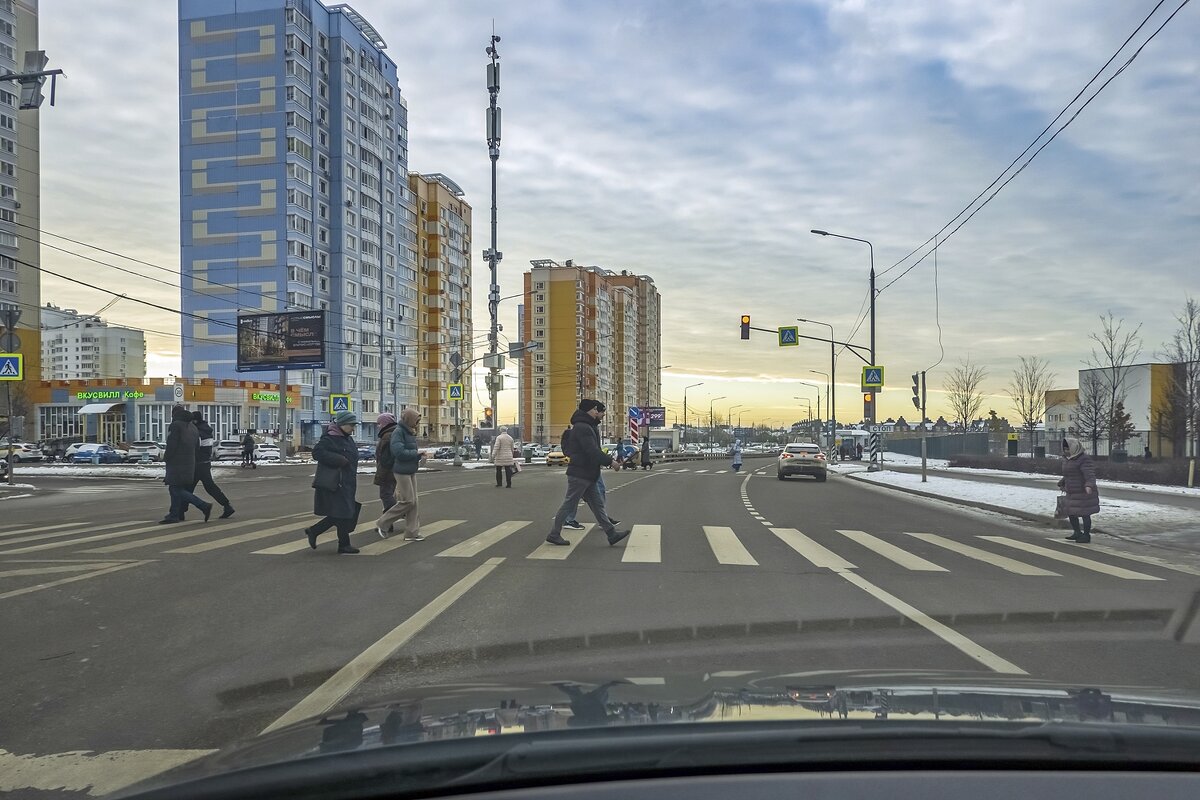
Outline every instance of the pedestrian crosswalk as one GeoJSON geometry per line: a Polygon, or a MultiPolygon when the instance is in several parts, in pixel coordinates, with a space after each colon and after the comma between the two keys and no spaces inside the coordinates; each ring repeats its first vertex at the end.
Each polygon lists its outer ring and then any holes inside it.
{"type": "MultiPolygon", "coordinates": [[[[1053,538],[1027,538],[959,532],[871,531],[847,528],[806,529],[755,522],[739,526],[634,523],[626,541],[611,549],[593,522],[580,531],[563,531],[572,544],[566,547],[544,543],[545,527],[528,520],[491,520],[439,519],[422,524],[423,541],[406,541],[400,529],[384,540],[376,536],[373,520],[359,524],[351,538],[364,556],[389,556],[407,547],[404,557],[464,560],[500,555],[552,566],[555,562],[641,569],[658,565],[708,566],[743,571],[758,568],[856,572],[886,570],[922,574],[934,581],[945,575],[992,572],[1039,579],[1088,576],[1137,581],[1161,581],[1172,572],[1196,575],[1198,569],[1104,547],[1080,546],[1053,538]]],[[[98,557],[116,554],[132,558],[192,556],[230,550],[271,557],[313,557],[302,529],[314,520],[310,513],[296,513],[273,518],[184,523],[167,527],[143,522],[106,523],[56,522],[30,527],[8,526],[0,529],[0,561],[20,562],[25,555],[98,557]]],[[[333,531],[323,535],[321,553],[332,552],[333,531]]]]}

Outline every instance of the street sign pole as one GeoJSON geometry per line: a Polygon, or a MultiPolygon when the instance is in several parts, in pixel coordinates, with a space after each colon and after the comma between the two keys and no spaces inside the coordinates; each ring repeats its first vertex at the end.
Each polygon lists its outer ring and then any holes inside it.
{"type": "Polygon", "coordinates": [[[927,482],[927,428],[925,423],[927,395],[926,390],[926,371],[920,372],[921,380],[921,407],[920,414],[921,418],[920,422],[922,431],[921,446],[922,465],[921,468],[921,480],[923,483],[927,482]]]}
{"type": "Polygon", "coordinates": [[[287,430],[287,369],[281,369],[279,376],[279,401],[278,418],[279,434],[278,443],[280,450],[280,461],[285,463],[289,455],[289,445],[290,437],[287,430]]]}
{"type": "MultiPolygon", "coordinates": [[[[14,467],[18,460],[14,457],[13,436],[13,413],[11,389],[12,380],[5,380],[8,428],[7,435],[9,444],[8,455],[7,481],[9,485],[14,485],[14,467]]],[[[4,322],[5,326],[4,345],[5,352],[12,353],[16,351],[18,343],[15,332],[16,326],[22,313],[19,308],[9,307],[4,310],[4,322]]]]}

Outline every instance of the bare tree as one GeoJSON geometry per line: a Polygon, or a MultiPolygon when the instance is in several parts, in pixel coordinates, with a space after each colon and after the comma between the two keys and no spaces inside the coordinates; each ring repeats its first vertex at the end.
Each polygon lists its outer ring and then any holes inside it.
{"type": "Polygon", "coordinates": [[[1098,372],[1086,371],[1081,373],[1078,394],[1074,433],[1091,442],[1093,455],[1097,455],[1098,443],[1099,439],[1107,435],[1108,424],[1111,419],[1104,382],[1098,372]]]}
{"type": "Polygon", "coordinates": [[[1169,411],[1163,416],[1174,434],[1181,424],[1186,454],[1196,455],[1200,421],[1200,302],[1191,297],[1187,297],[1182,312],[1175,317],[1179,327],[1162,349],[1162,356],[1176,367],[1168,394],[1169,411]]]}
{"type": "MultiPolygon", "coordinates": [[[[1099,348],[1094,347],[1088,363],[1099,372],[1106,404],[1105,412],[1108,417],[1112,416],[1118,404],[1124,401],[1130,388],[1129,367],[1135,363],[1142,350],[1142,342],[1139,334],[1141,327],[1140,323],[1130,331],[1124,330],[1125,320],[1116,320],[1111,311],[1105,316],[1100,316],[1101,331],[1089,335],[1099,348]]],[[[1108,449],[1111,456],[1113,441],[1109,438],[1108,449]]]]}
{"type": "Polygon", "coordinates": [[[1012,378],[1006,392],[1012,400],[1014,410],[1029,434],[1031,454],[1034,446],[1034,431],[1038,422],[1044,420],[1046,408],[1046,394],[1050,389],[1055,378],[1054,374],[1050,372],[1048,362],[1037,356],[1027,357],[1021,356],[1019,366],[1013,370],[1012,378]]]}
{"type": "Polygon", "coordinates": [[[943,387],[947,393],[953,417],[965,431],[979,412],[983,404],[984,396],[980,388],[983,381],[987,376],[987,371],[983,366],[972,364],[968,357],[952,370],[945,380],[943,387]]]}

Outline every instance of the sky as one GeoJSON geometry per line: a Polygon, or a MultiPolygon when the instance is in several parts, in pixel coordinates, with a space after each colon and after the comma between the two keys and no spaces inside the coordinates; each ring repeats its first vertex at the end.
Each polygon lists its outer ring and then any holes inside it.
{"type": "MultiPolygon", "coordinates": [[[[984,409],[1015,419],[1005,390],[1020,355],[1047,358],[1060,387],[1073,387],[1105,312],[1142,327],[1143,361],[1155,360],[1186,297],[1200,294],[1200,7],[1187,5],[1039,156],[943,245],[930,257],[890,285],[916,258],[889,269],[940,231],[1048,126],[1152,10],[1153,2],[943,0],[937,3],[635,0],[456,1],[358,0],[352,4],[386,39],[409,110],[410,170],[446,173],[464,188],[474,211],[474,330],[487,331],[489,164],[484,134],[486,44],[494,26],[501,38],[503,133],[499,166],[500,294],[518,293],[530,260],[548,258],[650,275],[662,296],[663,395],[669,421],[681,417],[685,386],[690,414],[727,413],[744,423],[788,424],[826,407],[827,343],[781,349],[769,332],[739,339],[739,316],[770,330],[803,317],[833,324],[837,339],[867,346],[869,325],[856,326],[868,295],[869,249],[857,242],[811,235],[814,228],[872,241],[877,274],[876,361],[887,369],[879,416],[912,415],[908,375],[929,368],[929,415],[950,414],[942,387],[948,371],[966,357],[988,369],[984,409]]],[[[39,35],[53,67],[65,69],[54,106],[41,109],[42,229],[164,268],[136,264],[43,234],[42,266],[177,309],[179,248],[177,7],[171,0],[42,0],[39,35]],[[134,269],[162,282],[125,274],[62,250],[134,269]]],[[[104,313],[110,321],[162,332],[147,335],[150,375],[179,374],[178,316],[122,300],[104,313]]],[[[846,350],[837,362],[838,419],[860,419],[859,359],[846,350]]],[[[42,301],[94,313],[112,297],[47,276],[42,301]]],[[[1166,2],[1087,94],[1091,94],[1182,1],[1166,2]]],[[[501,423],[514,419],[516,392],[505,391],[498,402],[501,423]]],[[[501,304],[506,337],[516,330],[516,300],[501,304]]],[[[801,325],[801,334],[828,336],[821,325],[801,325]]]]}

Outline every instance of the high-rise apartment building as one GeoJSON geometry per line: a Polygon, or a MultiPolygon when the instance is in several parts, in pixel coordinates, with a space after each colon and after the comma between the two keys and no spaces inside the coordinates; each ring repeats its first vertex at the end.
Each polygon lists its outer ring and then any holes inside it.
{"type": "MultiPolygon", "coordinates": [[[[16,333],[20,344],[14,349],[24,355],[25,380],[35,382],[41,379],[41,351],[39,326],[40,288],[40,156],[39,109],[20,109],[21,84],[4,80],[0,85],[0,307],[19,309],[22,314],[16,333]]],[[[26,52],[38,50],[38,0],[0,0],[0,72],[20,72],[24,70],[26,52]]]]}
{"type": "Polygon", "coordinates": [[[422,420],[421,437],[440,442],[452,441],[470,433],[472,422],[471,362],[473,358],[473,331],[471,319],[471,207],[463,200],[464,192],[454,181],[441,174],[422,175],[411,172],[408,183],[417,203],[420,268],[419,290],[418,395],[422,420]],[[457,376],[464,394],[460,401],[447,401],[447,389],[457,376]]]}
{"type": "Polygon", "coordinates": [[[363,435],[371,435],[376,414],[417,404],[418,250],[417,211],[408,178],[407,109],[399,87],[395,63],[385,55],[386,43],[378,31],[348,4],[326,6],[314,0],[261,0],[233,3],[208,0],[179,0],[182,350],[184,379],[252,377],[236,373],[235,322],[239,313],[321,309],[326,311],[326,368],[290,372],[287,383],[301,385],[300,417],[304,422],[303,443],[312,443],[329,417],[331,394],[349,395],[363,435]]]}
{"type": "Polygon", "coordinates": [[[103,379],[144,378],[146,373],[146,348],[143,330],[111,325],[95,315],[80,314],[75,309],[63,309],[48,303],[41,311],[41,380],[103,379]]]}
{"type": "Polygon", "coordinates": [[[620,437],[628,406],[660,404],[660,298],[651,277],[547,260],[535,260],[524,278],[524,301],[521,318],[522,340],[537,346],[521,357],[520,380],[521,421],[524,439],[547,444],[557,440],[583,396],[597,399],[609,406],[609,435],[620,437]]]}

